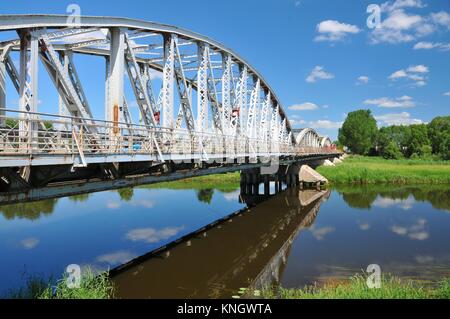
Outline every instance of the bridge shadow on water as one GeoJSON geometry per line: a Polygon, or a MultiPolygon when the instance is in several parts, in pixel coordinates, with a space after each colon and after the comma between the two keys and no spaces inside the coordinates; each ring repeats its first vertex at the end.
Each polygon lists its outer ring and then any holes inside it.
{"type": "Polygon", "coordinates": [[[241,287],[259,287],[278,283],[285,266],[292,242],[302,229],[313,224],[319,210],[320,204],[329,196],[330,191],[301,190],[291,188],[275,195],[241,195],[241,200],[245,201],[250,208],[238,212],[214,224],[200,230],[156,251],[149,253],[111,271],[111,277],[117,289],[117,298],[230,298],[241,287]],[[264,200],[271,196],[270,202],[264,200]]]}

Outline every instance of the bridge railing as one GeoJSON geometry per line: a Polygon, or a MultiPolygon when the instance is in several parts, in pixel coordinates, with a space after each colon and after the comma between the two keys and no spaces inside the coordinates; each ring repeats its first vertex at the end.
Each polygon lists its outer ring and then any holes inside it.
{"type": "Polygon", "coordinates": [[[190,132],[184,129],[171,129],[162,127],[150,128],[143,125],[81,118],[40,113],[23,112],[14,110],[6,110],[5,114],[0,115],[0,155],[29,155],[38,154],[83,155],[156,155],[161,154],[176,155],[183,155],[187,158],[192,158],[193,154],[209,157],[233,158],[246,156],[311,154],[326,153],[330,150],[319,148],[298,147],[288,142],[283,143],[266,139],[252,139],[242,135],[235,136],[219,134],[212,132],[190,132]]]}

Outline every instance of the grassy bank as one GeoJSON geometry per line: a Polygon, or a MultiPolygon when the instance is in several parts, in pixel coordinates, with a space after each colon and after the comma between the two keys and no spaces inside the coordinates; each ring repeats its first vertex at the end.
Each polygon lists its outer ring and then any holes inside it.
{"type": "Polygon", "coordinates": [[[276,288],[263,290],[256,294],[267,299],[450,299],[450,278],[446,278],[433,287],[425,286],[415,282],[402,280],[395,277],[389,276],[382,278],[381,287],[377,289],[372,289],[368,288],[365,277],[361,275],[357,275],[346,282],[329,282],[322,286],[311,286],[301,289],[292,289],[276,288]]]}
{"type": "Polygon", "coordinates": [[[322,166],[317,168],[317,171],[324,176],[333,184],[353,184],[357,183],[362,184],[388,183],[401,184],[427,184],[450,183],[450,161],[416,160],[388,160],[378,157],[349,156],[344,162],[334,167],[328,167],[322,166]]]}
{"type": "Polygon", "coordinates": [[[164,182],[152,184],[141,186],[143,188],[149,188],[156,189],[154,188],[175,189],[195,189],[199,190],[204,189],[217,189],[221,191],[226,192],[233,191],[239,188],[240,178],[239,172],[231,172],[233,173],[219,174],[209,175],[190,178],[186,178],[186,179],[168,182],[164,182]]]}
{"type": "Polygon", "coordinates": [[[67,285],[67,277],[64,277],[53,284],[51,279],[45,280],[39,277],[35,276],[28,278],[26,285],[22,288],[9,293],[4,297],[11,299],[107,299],[114,298],[114,288],[110,280],[107,272],[96,274],[90,270],[85,270],[82,274],[79,288],[69,288],[67,285]]]}

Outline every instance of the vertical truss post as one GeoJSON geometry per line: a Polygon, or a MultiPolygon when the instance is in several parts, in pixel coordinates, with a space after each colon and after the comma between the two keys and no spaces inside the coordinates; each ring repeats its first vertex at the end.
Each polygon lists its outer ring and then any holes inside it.
{"type": "Polygon", "coordinates": [[[283,143],[285,142],[286,128],[286,118],[284,118],[281,124],[281,129],[279,133],[280,133],[279,136],[279,142],[283,143]]]}
{"type": "Polygon", "coordinates": [[[258,132],[259,132],[258,139],[262,144],[264,148],[264,151],[267,152],[268,148],[268,144],[267,146],[269,134],[268,125],[268,118],[269,112],[272,108],[271,94],[269,91],[266,96],[266,99],[263,105],[261,112],[259,129],[258,132]]]}
{"type": "Polygon", "coordinates": [[[205,132],[208,128],[208,70],[207,48],[202,43],[198,43],[198,51],[199,63],[197,73],[197,129],[201,132],[205,132]]]}
{"type": "MultiPolygon", "coordinates": [[[[64,116],[69,115],[68,112],[66,105],[65,105],[63,97],[58,93],[58,112],[60,116],[64,116]]],[[[60,53],[60,58],[63,64],[65,74],[68,74],[69,57],[68,55],[64,53],[60,53]]],[[[67,125],[63,124],[61,124],[59,129],[63,129],[67,130],[68,129],[67,125]]],[[[55,81],[59,82],[59,77],[57,76],[55,81]]],[[[57,83],[57,87],[61,84],[57,83]]]]}
{"type": "Polygon", "coordinates": [[[121,122],[121,115],[123,107],[124,97],[124,67],[125,45],[125,34],[120,28],[111,28],[110,31],[111,39],[110,44],[111,48],[110,57],[109,86],[109,95],[108,93],[109,100],[107,112],[107,120],[113,122],[113,128],[111,133],[116,136],[120,134],[119,122],[121,122]]]}
{"type": "Polygon", "coordinates": [[[165,128],[173,128],[174,108],[174,77],[175,47],[174,38],[168,34],[164,34],[164,65],[163,72],[162,105],[162,126],[165,128]]]}
{"type": "Polygon", "coordinates": [[[5,120],[4,115],[5,117],[6,99],[6,68],[4,60],[0,60],[0,125],[3,125],[5,120]]]}
{"type": "Polygon", "coordinates": [[[248,73],[247,66],[242,66],[244,67],[240,67],[240,76],[238,84],[238,91],[237,104],[239,115],[239,119],[238,123],[241,131],[241,134],[245,132],[244,129],[246,122],[247,102],[248,104],[247,97],[247,85],[248,73]]]}
{"type": "Polygon", "coordinates": [[[104,111],[104,119],[107,120],[109,119],[109,105],[110,95],[109,97],[110,91],[109,83],[110,67],[110,58],[109,56],[105,56],[105,92],[104,111]]]}
{"type": "Polygon", "coordinates": [[[272,111],[272,115],[270,121],[270,138],[272,142],[278,142],[278,116],[280,108],[277,104],[277,107],[273,108],[272,111]]]}
{"type": "Polygon", "coordinates": [[[230,129],[232,112],[231,105],[231,79],[232,75],[231,70],[231,65],[232,63],[230,55],[222,53],[222,77],[221,81],[222,87],[222,110],[224,122],[224,129],[227,135],[232,133],[230,129]]]}
{"type": "Polygon", "coordinates": [[[256,133],[255,129],[257,114],[257,109],[259,106],[260,100],[259,102],[260,96],[260,81],[258,78],[251,93],[250,105],[247,116],[247,136],[250,138],[256,138],[255,131],[256,133]]]}
{"type": "Polygon", "coordinates": [[[19,124],[19,128],[21,137],[22,147],[36,147],[33,142],[37,142],[37,123],[33,115],[27,114],[27,112],[37,112],[38,96],[38,56],[39,46],[37,37],[31,35],[29,31],[22,31],[20,34],[20,70],[19,107],[20,111],[25,112],[20,114],[22,119],[19,124]]]}

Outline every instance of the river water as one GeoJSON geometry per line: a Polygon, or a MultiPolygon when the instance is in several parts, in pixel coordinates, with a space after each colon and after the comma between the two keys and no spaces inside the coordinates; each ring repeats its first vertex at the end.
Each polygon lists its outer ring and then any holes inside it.
{"type": "Polygon", "coordinates": [[[268,284],[286,287],[299,287],[316,282],[345,279],[367,268],[368,264],[378,264],[383,272],[430,283],[450,274],[450,186],[365,186],[342,187],[328,191],[288,189],[269,197],[259,196],[242,197],[237,184],[235,189],[184,189],[138,188],[104,192],[23,204],[0,206],[0,295],[4,296],[24,285],[30,276],[59,278],[68,264],[76,264],[96,270],[110,269],[119,298],[199,298],[232,297],[240,287],[261,287],[268,284]],[[214,226],[204,226],[219,220],[214,226]]]}

